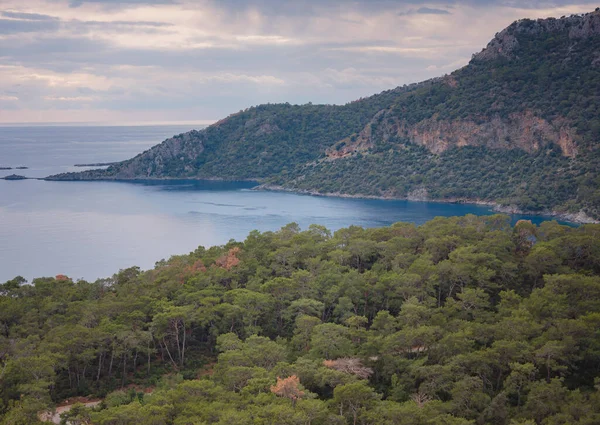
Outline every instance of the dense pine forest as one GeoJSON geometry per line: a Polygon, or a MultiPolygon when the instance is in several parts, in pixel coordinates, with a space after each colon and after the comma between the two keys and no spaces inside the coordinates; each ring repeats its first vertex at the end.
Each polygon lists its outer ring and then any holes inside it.
{"type": "Polygon", "coordinates": [[[437,218],[421,226],[398,222],[390,227],[367,229],[353,226],[333,232],[315,224],[302,232],[293,222],[277,232],[251,232],[244,241],[204,249],[158,262],[153,270],[124,269],[110,278],[86,283],[62,275],[25,282],[20,276],[0,285],[0,425],[37,424],[39,413],[66,399],[80,395],[103,399],[95,409],[76,406],[64,416],[63,423],[106,425],[310,424],[429,425],[551,425],[600,423],[600,224],[573,228],[546,221],[538,227],[524,220],[511,227],[509,216],[477,216],[455,218],[437,218]]]}

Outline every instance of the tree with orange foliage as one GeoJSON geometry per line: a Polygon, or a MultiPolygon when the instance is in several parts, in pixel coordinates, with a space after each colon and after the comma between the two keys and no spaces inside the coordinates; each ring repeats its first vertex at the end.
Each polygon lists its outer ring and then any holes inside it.
{"type": "Polygon", "coordinates": [[[229,270],[233,267],[238,265],[240,261],[237,255],[240,251],[240,247],[234,247],[228,251],[228,254],[222,256],[215,260],[215,264],[219,267],[229,270]]]}
{"type": "Polygon", "coordinates": [[[300,383],[299,379],[295,374],[287,378],[283,378],[277,377],[277,381],[276,385],[270,387],[271,392],[281,397],[289,398],[291,401],[293,406],[295,407],[297,401],[303,397],[305,393],[300,388],[300,383]]]}

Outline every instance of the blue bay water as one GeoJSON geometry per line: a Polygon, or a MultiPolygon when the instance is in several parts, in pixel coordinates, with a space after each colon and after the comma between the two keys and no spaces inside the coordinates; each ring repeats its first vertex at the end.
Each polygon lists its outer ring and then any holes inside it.
{"type": "MultiPolygon", "coordinates": [[[[494,214],[489,208],[475,205],[317,197],[278,192],[250,191],[253,184],[248,182],[175,181],[147,182],[49,182],[38,180],[10,181],[0,180],[0,283],[20,274],[30,280],[35,277],[65,274],[71,277],[91,280],[112,275],[120,269],[136,265],[144,269],[151,268],[155,262],[171,255],[188,253],[200,245],[209,246],[226,243],[230,239],[243,240],[251,230],[276,230],[291,222],[296,222],[304,229],[315,222],[334,230],[351,225],[367,227],[382,226],[401,221],[421,224],[437,216],[450,216],[470,214],[494,214]]],[[[119,161],[130,157],[175,134],[190,130],[181,126],[148,126],[144,127],[0,127],[0,166],[29,166],[27,170],[0,171],[1,175],[16,173],[32,177],[42,177],[60,172],[78,170],[73,164],[119,161]]],[[[514,216],[513,220],[524,218],[540,223],[543,217],[514,216]]]]}

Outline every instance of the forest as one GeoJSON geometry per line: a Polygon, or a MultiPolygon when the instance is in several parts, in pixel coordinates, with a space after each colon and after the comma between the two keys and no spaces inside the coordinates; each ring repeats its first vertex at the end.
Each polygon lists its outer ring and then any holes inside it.
{"type": "MultiPolygon", "coordinates": [[[[432,154],[423,147],[408,143],[401,152],[382,146],[378,152],[341,159],[329,162],[315,163],[284,175],[267,180],[267,186],[274,185],[313,193],[363,195],[405,199],[412,193],[423,191],[428,199],[440,199],[451,201],[468,199],[493,200],[500,205],[515,206],[521,210],[539,213],[561,205],[560,211],[575,213],[580,210],[584,201],[589,205],[600,205],[600,177],[596,177],[593,169],[600,166],[600,154],[587,155],[584,161],[570,160],[560,155],[560,148],[554,145],[532,155],[518,149],[502,150],[483,147],[467,147],[449,150],[438,155],[432,154]]],[[[596,207],[582,208],[592,216],[597,217],[596,207]]]]}
{"type": "Polygon", "coordinates": [[[348,227],[334,232],[315,224],[302,231],[294,222],[274,232],[251,232],[244,241],[205,248],[157,262],[152,270],[143,271],[136,267],[121,270],[111,277],[89,282],[62,275],[34,279],[31,283],[19,276],[0,285],[0,425],[40,424],[39,413],[77,395],[102,399],[94,409],[78,405],[62,416],[63,423],[106,425],[148,424],[153,425],[264,424],[307,425],[333,424],[392,425],[591,425],[600,423],[600,225],[564,226],[549,220],[537,226],[526,220],[513,225],[506,215],[470,216],[436,219],[419,226],[402,222],[380,228],[348,227]]]}

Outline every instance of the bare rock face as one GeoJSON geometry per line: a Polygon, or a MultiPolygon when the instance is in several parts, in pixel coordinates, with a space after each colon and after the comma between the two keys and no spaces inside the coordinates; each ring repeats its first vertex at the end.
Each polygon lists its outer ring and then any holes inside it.
{"type": "Polygon", "coordinates": [[[481,52],[473,56],[473,60],[491,60],[496,59],[499,57],[511,57],[513,52],[518,46],[518,41],[514,34],[509,33],[507,28],[495,36],[481,52]]]}
{"type": "Polygon", "coordinates": [[[571,157],[577,155],[577,147],[574,140],[575,130],[563,124],[559,119],[552,124],[529,111],[522,113],[515,113],[506,118],[496,116],[482,123],[469,120],[439,120],[434,116],[415,124],[410,124],[389,114],[380,113],[354,138],[344,139],[328,151],[329,159],[342,158],[358,152],[363,152],[375,146],[377,139],[386,142],[394,138],[399,138],[425,147],[434,154],[439,154],[452,147],[481,146],[498,149],[510,149],[517,148],[533,153],[551,142],[560,146],[564,156],[571,157]],[[373,131],[375,125],[377,130],[373,131]]]}
{"type": "Polygon", "coordinates": [[[583,17],[577,17],[577,16],[569,18],[568,24],[571,24],[569,32],[570,39],[585,38],[600,34],[600,10],[596,8],[596,11],[586,15],[583,17]]]}
{"type": "Polygon", "coordinates": [[[440,153],[451,147],[476,146],[482,146],[498,149],[509,149],[518,148],[528,152],[533,153],[549,143],[555,143],[561,146],[563,156],[574,156],[577,152],[576,146],[573,140],[574,131],[570,128],[552,124],[528,111],[523,113],[515,113],[506,118],[494,117],[490,120],[479,124],[472,121],[456,120],[452,121],[438,120],[434,117],[423,121],[414,126],[402,124],[399,127],[400,134],[417,144],[423,145],[433,153],[440,153]]]}

